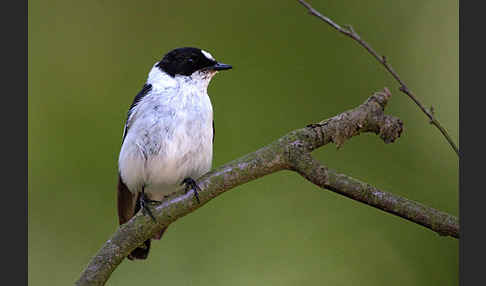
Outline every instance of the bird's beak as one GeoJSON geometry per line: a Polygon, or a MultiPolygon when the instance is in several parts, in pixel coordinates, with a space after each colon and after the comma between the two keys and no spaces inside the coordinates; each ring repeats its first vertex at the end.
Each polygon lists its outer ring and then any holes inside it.
{"type": "Polygon", "coordinates": [[[213,66],[209,67],[209,69],[217,71],[221,70],[225,70],[232,69],[232,66],[230,65],[225,64],[221,63],[217,62],[219,63],[214,64],[213,66]]]}

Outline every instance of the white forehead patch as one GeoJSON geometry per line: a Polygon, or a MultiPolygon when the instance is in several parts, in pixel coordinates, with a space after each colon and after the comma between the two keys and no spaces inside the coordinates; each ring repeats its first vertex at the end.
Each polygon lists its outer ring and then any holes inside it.
{"type": "Polygon", "coordinates": [[[213,61],[215,61],[215,60],[212,55],[208,52],[203,50],[201,50],[202,54],[207,58],[213,61]]]}

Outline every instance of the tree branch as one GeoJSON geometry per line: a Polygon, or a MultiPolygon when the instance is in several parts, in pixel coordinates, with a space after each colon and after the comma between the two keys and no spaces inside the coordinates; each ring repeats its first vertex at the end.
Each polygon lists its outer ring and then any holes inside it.
{"type": "Polygon", "coordinates": [[[325,22],[339,32],[351,38],[368,51],[376,60],[382,64],[385,68],[400,85],[399,90],[408,96],[426,115],[430,119],[429,123],[438,128],[455,152],[459,157],[459,149],[445,129],[435,117],[433,110],[433,108],[427,109],[410,90],[405,83],[393,69],[391,65],[387,61],[386,56],[381,56],[365,41],[358,35],[350,25],[344,28],[334,22],[329,18],[323,15],[312,7],[312,6],[303,0],[299,0],[297,1],[307,8],[309,13],[325,22]]]}
{"type": "Polygon", "coordinates": [[[370,185],[330,169],[320,163],[310,156],[302,156],[302,159],[296,167],[296,171],[308,180],[324,189],[327,189],[355,200],[401,217],[430,229],[441,235],[459,238],[459,224],[457,218],[445,213],[423,205],[417,202],[389,193],[380,190],[370,185]]]}
{"type": "Polygon", "coordinates": [[[400,119],[384,114],[384,108],[391,95],[385,87],[384,92],[377,92],[356,108],[340,114],[327,120],[291,132],[268,145],[216,169],[201,177],[198,181],[201,191],[199,192],[200,204],[195,201],[193,191],[186,193],[180,190],[166,197],[161,204],[152,209],[153,214],[157,220],[157,224],[153,222],[149,216],[144,216],[140,212],[117,230],[92,259],[75,285],[104,285],[114,270],[130,252],[164,227],[202,206],[219,195],[244,183],[281,170],[294,170],[321,188],[325,188],[426,227],[442,235],[448,235],[459,238],[459,223],[456,217],[392,194],[381,191],[367,184],[329,169],[312,158],[310,153],[317,148],[332,142],[340,146],[348,139],[363,132],[372,132],[378,134],[387,143],[394,142],[401,134],[403,125],[400,119]]]}

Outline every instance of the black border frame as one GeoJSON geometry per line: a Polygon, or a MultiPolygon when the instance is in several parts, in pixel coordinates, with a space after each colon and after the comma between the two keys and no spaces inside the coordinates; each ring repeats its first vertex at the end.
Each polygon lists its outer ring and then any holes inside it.
{"type": "Polygon", "coordinates": [[[12,1],[4,3],[2,11],[1,23],[3,28],[2,63],[2,106],[2,145],[3,165],[4,169],[2,178],[3,182],[2,212],[4,216],[2,236],[2,260],[5,264],[3,273],[2,284],[9,285],[28,285],[28,279],[28,184],[28,171],[27,167],[28,161],[28,130],[27,126],[28,114],[27,100],[28,96],[28,61],[28,1],[12,1]]]}
{"type": "Polygon", "coordinates": [[[484,107],[479,100],[484,98],[483,80],[484,75],[482,63],[484,59],[484,53],[486,46],[482,40],[484,33],[484,11],[477,1],[460,1],[459,14],[459,64],[460,72],[459,81],[460,85],[459,108],[460,137],[461,149],[459,163],[459,200],[460,218],[459,277],[460,285],[484,285],[484,258],[486,237],[483,230],[484,220],[483,205],[486,200],[482,182],[484,174],[484,156],[481,152],[484,148],[485,143],[482,134],[484,107]]]}

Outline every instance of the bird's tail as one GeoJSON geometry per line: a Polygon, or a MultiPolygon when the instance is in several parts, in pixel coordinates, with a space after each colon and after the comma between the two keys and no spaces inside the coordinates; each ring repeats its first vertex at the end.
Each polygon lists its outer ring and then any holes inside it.
{"type": "MultiPolygon", "coordinates": [[[[143,245],[138,247],[131,252],[128,256],[127,258],[131,260],[139,259],[142,260],[147,259],[151,244],[151,239],[149,239],[145,241],[143,245]]],[[[160,232],[155,235],[152,239],[155,239],[160,240],[160,239],[167,228],[168,227],[164,227],[160,232]]]]}
{"type": "Polygon", "coordinates": [[[151,243],[151,239],[149,239],[144,242],[143,246],[138,247],[131,252],[127,257],[128,259],[133,260],[138,259],[142,260],[147,258],[150,249],[151,243]]]}
{"type": "MultiPolygon", "coordinates": [[[[136,200],[133,200],[134,196],[129,190],[128,188],[121,179],[119,175],[118,188],[118,206],[119,224],[121,225],[128,221],[135,214],[140,210],[140,192],[138,195],[136,200]]],[[[142,260],[147,258],[150,250],[151,243],[151,239],[148,239],[140,246],[135,249],[129,254],[127,258],[131,260],[140,259],[142,260]]],[[[160,240],[167,227],[164,227],[160,232],[155,235],[152,239],[160,240]]]]}

